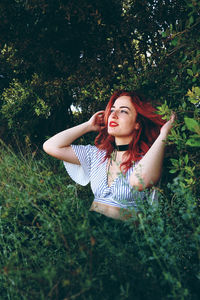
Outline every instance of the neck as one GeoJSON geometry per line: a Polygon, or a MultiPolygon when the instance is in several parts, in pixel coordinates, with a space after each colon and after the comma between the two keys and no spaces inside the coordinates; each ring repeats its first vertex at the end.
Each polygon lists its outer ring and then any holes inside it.
{"type": "Polygon", "coordinates": [[[123,137],[125,136],[119,137],[117,136],[116,138],[115,136],[114,143],[119,146],[120,145],[126,145],[131,143],[132,141],[132,136],[130,137],[131,136],[123,137]]]}
{"type": "Polygon", "coordinates": [[[115,142],[114,144],[114,149],[117,151],[127,151],[129,148],[129,144],[117,145],[115,142]]]}

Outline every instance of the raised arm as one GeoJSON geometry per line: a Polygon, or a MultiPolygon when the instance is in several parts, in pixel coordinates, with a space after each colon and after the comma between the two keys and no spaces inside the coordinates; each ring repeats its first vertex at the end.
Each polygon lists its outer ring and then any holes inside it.
{"type": "Polygon", "coordinates": [[[63,131],[55,135],[46,141],[44,142],[43,147],[44,151],[48,154],[52,156],[61,160],[75,164],[80,164],[80,163],[70,145],[77,139],[87,133],[93,131],[99,131],[101,125],[103,121],[103,115],[104,111],[99,111],[92,116],[89,121],[83,123],[72,128],[63,131]]]}
{"type": "Polygon", "coordinates": [[[144,156],[137,165],[134,170],[130,177],[130,184],[134,187],[141,191],[157,183],[161,175],[165,149],[165,141],[172,127],[173,121],[174,123],[175,116],[173,113],[169,121],[164,124],[161,129],[160,134],[146,154],[144,156]]]}

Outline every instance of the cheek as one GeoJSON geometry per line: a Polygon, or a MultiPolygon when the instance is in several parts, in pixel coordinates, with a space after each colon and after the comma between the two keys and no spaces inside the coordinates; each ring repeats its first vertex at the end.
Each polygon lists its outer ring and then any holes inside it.
{"type": "Polygon", "coordinates": [[[129,116],[124,116],[123,118],[124,122],[128,125],[126,126],[130,126],[133,127],[135,122],[135,120],[129,116]]]}
{"type": "Polygon", "coordinates": [[[128,128],[130,132],[133,132],[135,130],[136,124],[136,120],[134,119],[133,121],[132,117],[130,120],[130,118],[126,120],[125,119],[125,123],[127,130],[128,128]]]}
{"type": "Polygon", "coordinates": [[[107,120],[107,127],[110,121],[110,115],[107,120]]]}

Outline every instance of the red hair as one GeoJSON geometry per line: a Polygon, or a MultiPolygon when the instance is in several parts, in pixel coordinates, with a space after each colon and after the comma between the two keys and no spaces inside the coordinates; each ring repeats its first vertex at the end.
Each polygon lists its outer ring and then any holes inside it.
{"type": "Polygon", "coordinates": [[[104,119],[105,126],[101,130],[95,140],[95,145],[101,150],[106,150],[105,160],[110,157],[114,149],[114,143],[115,139],[114,136],[109,135],[107,130],[108,124],[108,118],[110,114],[111,109],[116,99],[122,96],[128,96],[130,97],[135,108],[137,113],[137,117],[136,122],[139,123],[139,129],[134,131],[132,140],[129,145],[128,154],[128,159],[119,166],[125,172],[132,166],[133,162],[139,161],[145,154],[149,149],[160,133],[160,129],[165,122],[161,117],[161,116],[156,113],[156,109],[152,106],[150,102],[141,97],[134,92],[127,92],[122,90],[114,93],[111,97],[109,101],[105,110],[104,119]]]}

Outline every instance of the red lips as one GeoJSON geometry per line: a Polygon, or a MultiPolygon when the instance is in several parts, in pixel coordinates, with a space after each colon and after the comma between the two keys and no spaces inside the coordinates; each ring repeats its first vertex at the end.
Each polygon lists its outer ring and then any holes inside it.
{"type": "Polygon", "coordinates": [[[115,127],[119,125],[115,122],[113,121],[112,120],[109,124],[110,127],[115,127]]]}

